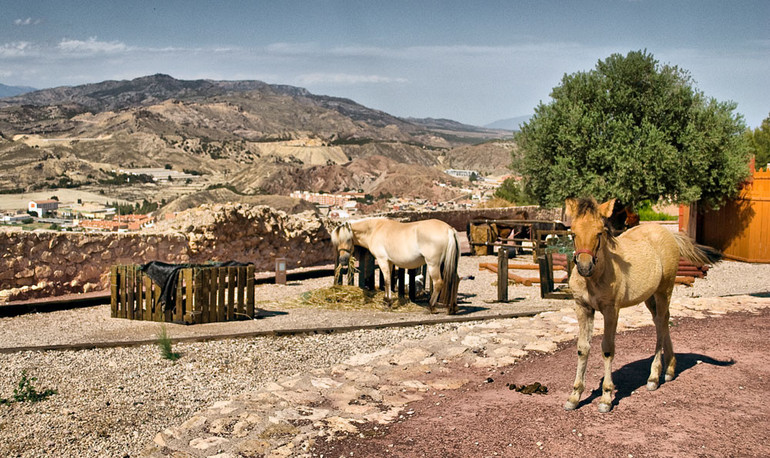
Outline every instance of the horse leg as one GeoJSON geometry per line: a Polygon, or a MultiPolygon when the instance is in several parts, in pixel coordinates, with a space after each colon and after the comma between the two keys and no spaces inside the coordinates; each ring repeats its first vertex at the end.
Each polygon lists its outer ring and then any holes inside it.
{"type": "Polygon", "coordinates": [[[385,293],[385,302],[390,309],[392,306],[391,276],[393,265],[392,263],[385,259],[378,259],[377,262],[380,268],[381,272],[383,276],[385,293]]]}
{"type": "Polygon", "coordinates": [[[579,326],[577,346],[578,352],[578,359],[576,377],[573,385],[573,389],[567,401],[564,406],[565,410],[572,410],[576,408],[579,402],[585,387],[585,375],[587,363],[590,351],[590,339],[593,331],[595,311],[585,305],[577,304],[575,308],[579,326]]]}
{"type": "Polygon", "coordinates": [[[615,346],[615,339],[619,310],[613,306],[602,312],[604,319],[604,334],[602,342],[602,347],[605,373],[602,385],[602,395],[599,403],[598,410],[603,413],[609,412],[612,408],[612,396],[614,389],[614,385],[612,379],[612,363],[614,358],[615,346]]]}
{"type": "Polygon", "coordinates": [[[429,302],[429,310],[431,314],[436,313],[435,307],[439,297],[440,293],[443,288],[443,282],[441,276],[440,267],[430,264],[428,264],[427,272],[430,277],[432,281],[432,289],[431,296],[429,302]]]}
{"type": "Polygon", "coordinates": [[[668,357],[669,360],[666,371],[665,380],[668,381],[672,380],[675,374],[676,359],[673,350],[673,346],[670,338],[669,325],[670,314],[668,307],[670,296],[663,293],[657,293],[645,301],[647,307],[651,312],[656,328],[656,342],[655,353],[646,387],[652,392],[658,388],[663,365],[664,356],[668,357]]]}

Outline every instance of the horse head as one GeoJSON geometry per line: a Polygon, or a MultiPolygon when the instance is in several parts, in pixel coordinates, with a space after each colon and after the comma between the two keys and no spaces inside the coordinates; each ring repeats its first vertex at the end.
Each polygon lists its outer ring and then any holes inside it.
{"type": "Polygon", "coordinates": [[[579,274],[585,277],[591,277],[595,272],[597,263],[601,262],[600,256],[607,245],[613,243],[614,239],[608,224],[608,218],[612,215],[615,199],[610,200],[600,205],[592,198],[571,199],[566,199],[566,214],[572,218],[571,229],[575,236],[574,241],[575,249],[574,260],[579,274]]]}
{"type": "Polygon", "coordinates": [[[349,222],[346,222],[332,230],[331,236],[333,245],[338,256],[339,264],[341,266],[343,275],[347,273],[348,266],[354,246],[353,241],[353,233],[352,228],[349,222]]]}

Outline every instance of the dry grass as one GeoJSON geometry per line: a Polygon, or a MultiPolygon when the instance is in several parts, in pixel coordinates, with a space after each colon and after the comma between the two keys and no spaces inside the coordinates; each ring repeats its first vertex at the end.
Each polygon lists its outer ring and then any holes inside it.
{"type": "Polygon", "coordinates": [[[424,307],[412,302],[407,297],[397,298],[394,292],[394,299],[390,308],[385,303],[385,292],[365,290],[353,285],[335,285],[330,287],[313,290],[302,294],[297,298],[286,301],[281,304],[288,307],[354,311],[358,310],[365,311],[387,311],[413,313],[418,312],[424,312],[424,307]]]}

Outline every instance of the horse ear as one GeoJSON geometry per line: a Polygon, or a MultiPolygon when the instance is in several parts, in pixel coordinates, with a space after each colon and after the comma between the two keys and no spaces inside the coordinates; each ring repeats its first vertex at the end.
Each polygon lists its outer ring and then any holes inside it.
{"type": "Polygon", "coordinates": [[[573,198],[567,198],[565,201],[565,206],[566,216],[571,218],[574,217],[577,213],[578,200],[573,198]]]}
{"type": "Polygon", "coordinates": [[[606,218],[610,218],[612,215],[616,199],[614,198],[603,203],[599,207],[599,212],[602,217],[606,218]]]}

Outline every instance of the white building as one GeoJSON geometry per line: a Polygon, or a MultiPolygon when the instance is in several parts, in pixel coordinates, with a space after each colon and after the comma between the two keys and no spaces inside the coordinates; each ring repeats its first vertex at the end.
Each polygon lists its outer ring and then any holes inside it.
{"type": "Polygon", "coordinates": [[[47,213],[56,211],[58,209],[59,203],[57,200],[51,199],[46,200],[30,201],[28,205],[28,211],[31,212],[36,213],[38,217],[42,217],[47,213]]]}

